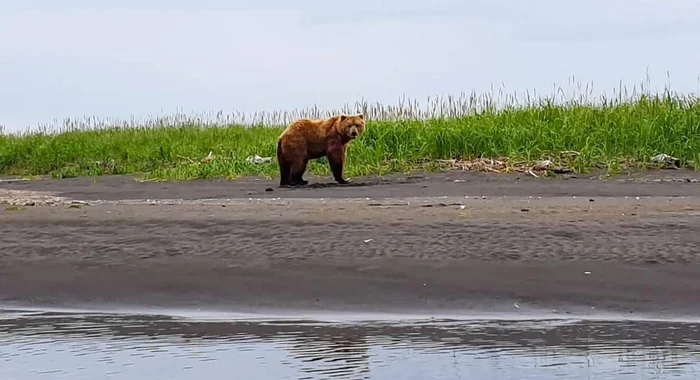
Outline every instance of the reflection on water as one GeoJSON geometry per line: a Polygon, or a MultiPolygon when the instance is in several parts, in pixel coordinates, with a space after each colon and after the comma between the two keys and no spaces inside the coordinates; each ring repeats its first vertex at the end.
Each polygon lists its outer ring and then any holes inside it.
{"type": "Polygon", "coordinates": [[[24,313],[0,310],[0,380],[63,379],[191,379],[202,378],[279,379],[648,379],[700,379],[700,325],[674,322],[478,321],[432,321],[428,322],[340,324],[283,321],[247,322],[200,321],[182,318],[129,315],[76,315],[57,313],[24,313]]]}

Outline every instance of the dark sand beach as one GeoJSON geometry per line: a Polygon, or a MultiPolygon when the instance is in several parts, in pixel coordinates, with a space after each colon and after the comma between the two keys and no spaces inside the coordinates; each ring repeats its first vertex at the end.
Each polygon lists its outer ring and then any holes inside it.
{"type": "MultiPolygon", "coordinates": [[[[451,173],[355,180],[355,186],[316,185],[301,189],[279,189],[275,180],[251,179],[228,181],[139,182],[130,177],[114,177],[0,182],[0,246],[0,303],[22,305],[132,305],[150,307],[209,307],[236,311],[285,310],[329,310],[434,313],[537,313],[589,315],[606,312],[656,316],[692,316],[700,312],[700,174],[686,171],[661,171],[609,178],[591,176],[563,179],[540,179],[523,176],[474,173],[451,173]]],[[[309,178],[313,184],[330,183],[330,178],[309,178]]]]}

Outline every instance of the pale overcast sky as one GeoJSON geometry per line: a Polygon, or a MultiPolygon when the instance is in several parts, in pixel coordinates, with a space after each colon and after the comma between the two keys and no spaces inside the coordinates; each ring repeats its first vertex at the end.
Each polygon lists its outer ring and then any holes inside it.
{"type": "Polygon", "coordinates": [[[0,123],[12,131],[62,118],[87,116],[127,118],[174,112],[251,111],[302,108],[316,104],[322,108],[339,108],[362,98],[394,105],[401,94],[423,101],[429,96],[489,91],[491,83],[516,92],[534,89],[549,93],[555,83],[566,86],[571,75],[583,82],[593,81],[598,90],[609,90],[621,81],[631,85],[643,82],[648,68],[656,85],[663,86],[669,70],[674,90],[697,93],[700,70],[700,50],[696,48],[700,30],[700,2],[688,0],[439,0],[427,1],[405,0],[302,1],[206,0],[121,0],[110,5],[97,0],[0,0],[0,123]]]}

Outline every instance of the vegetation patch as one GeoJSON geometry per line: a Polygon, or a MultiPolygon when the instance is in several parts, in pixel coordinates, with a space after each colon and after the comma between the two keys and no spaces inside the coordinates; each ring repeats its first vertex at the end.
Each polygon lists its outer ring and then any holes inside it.
{"type": "MultiPolygon", "coordinates": [[[[325,111],[311,110],[259,115],[252,122],[221,115],[213,122],[201,117],[179,115],[140,122],[67,121],[59,131],[34,131],[16,135],[0,134],[0,175],[72,177],[138,173],[149,179],[184,179],[233,178],[241,176],[279,176],[275,156],[276,138],[288,123],[299,117],[323,118],[338,113],[364,112],[368,120],[366,133],[352,144],[348,155],[347,176],[375,175],[422,170],[524,171],[539,176],[554,172],[584,172],[594,169],[617,171],[629,168],[687,167],[697,169],[700,162],[700,102],[697,97],[677,94],[667,90],[657,94],[639,94],[632,97],[597,98],[591,101],[582,96],[572,100],[558,101],[553,97],[518,102],[514,100],[498,105],[492,96],[474,95],[434,99],[423,109],[413,101],[390,107],[358,101],[354,107],[325,111]]],[[[309,172],[321,175],[330,175],[326,159],[310,163],[309,172]]]]}

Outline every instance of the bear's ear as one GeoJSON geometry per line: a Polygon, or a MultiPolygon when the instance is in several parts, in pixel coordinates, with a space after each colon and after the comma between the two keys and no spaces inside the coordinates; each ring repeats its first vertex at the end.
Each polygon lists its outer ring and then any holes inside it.
{"type": "Polygon", "coordinates": [[[361,113],[357,115],[357,117],[363,120],[364,120],[364,114],[361,113]]]}
{"type": "Polygon", "coordinates": [[[339,119],[341,122],[345,120],[348,116],[344,114],[341,114],[339,119]]]}

